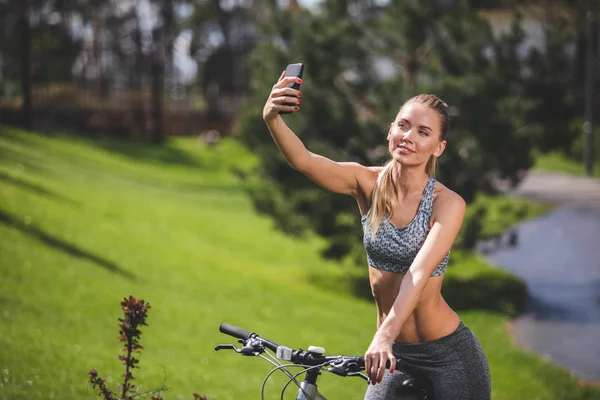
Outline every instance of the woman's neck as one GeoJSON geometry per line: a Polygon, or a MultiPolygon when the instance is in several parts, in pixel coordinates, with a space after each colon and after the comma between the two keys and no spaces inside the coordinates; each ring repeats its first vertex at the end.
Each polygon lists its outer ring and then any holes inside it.
{"type": "Polygon", "coordinates": [[[393,178],[397,188],[398,188],[398,195],[402,198],[414,193],[422,193],[427,183],[428,177],[422,166],[416,166],[414,167],[403,165],[395,161],[393,169],[393,178]]]}

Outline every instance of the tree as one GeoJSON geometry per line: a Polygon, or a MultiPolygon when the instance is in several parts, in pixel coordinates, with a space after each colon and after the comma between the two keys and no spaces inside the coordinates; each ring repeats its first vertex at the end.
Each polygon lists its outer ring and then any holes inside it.
{"type": "Polygon", "coordinates": [[[33,90],[34,82],[45,81],[63,81],[68,78],[76,44],[68,31],[69,27],[52,19],[70,6],[66,0],[26,0],[18,2],[0,1],[0,23],[3,39],[0,46],[1,74],[0,83],[3,87],[3,91],[10,96],[15,95],[17,91],[12,90],[13,82],[18,81],[21,102],[19,123],[25,127],[31,127],[33,119],[33,90]]]}
{"type": "Polygon", "coordinates": [[[150,138],[157,143],[162,143],[165,137],[163,120],[164,108],[165,80],[176,76],[173,60],[174,44],[181,27],[177,9],[189,1],[183,0],[153,0],[147,3],[148,7],[143,7],[140,1],[121,2],[116,0],[109,2],[98,0],[78,0],[77,9],[86,25],[92,29],[92,49],[84,59],[88,69],[95,74],[97,93],[104,98],[108,96],[113,86],[122,85],[132,89],[131,106],[136,131],[145,131],[145,116],[142,98],[144,82],[150,81],[150,115],[152,123],[150,138]],[[144,9],[149,15],[142,15],[144,9]]]}
{"type": "Polygon", "coordinates": [[[21,91],[22,103],[21,110],[22,126],[26,128],[30,128],[32,119],[32,93],[31,70],[31,42],[30,7],[28,1],[22,1],[19,6],[18,18],[19,22],[20,44],[20,60],[21,82],[21,91]]]}
{"type": "Polygon", "coordinates": [[[391,1],[383,8],[366,1],[341,2],[325,1],[318,14],[274,8],[268,26],[262,31],[265,37],[254,53],[253,83],[253,95],[240,116],[239,133],[263,162],[259,172],[262,185],[252,185],[251,194],[257,209],[270,215],[280,229],[292,234],[300,234],[309,228],[328,239],[328,247],[322,252],[326,256],[340,259],[353,253],[361,261],[364,253],[359,250],[361,231],[355,202],[351,198],[326,192],[289,167],[274,145],[262,120],[262,107],[272,85],[288,62],[303,61],[306,66],[300,114],[286,117],[288,123],[310,150],[338,161],[357,161],[365,165],[381,164],[389,158],[385,137],[387,129],[402,102],[418,92],[435,92],[451,104],[454,117],[449,145],[440,163],[438,178],[470,201],[478,191],[493,192],[496,179],[507,179],[515,184],[532,162],[529,152],[537,129],[532,125],[525,125],[524,114],[531,104],[523,96],[522,73],[517,51],[522,35],[517,22],[511,33],[499,39],[494,38],[486,22],[468,7],[442,4],[429,0],[420,2],[391,1]],[[387,65],[393,73],[385,74],[378,71],[387,65]]]}
{"type": "Polygon", "coordinates": [[[578,34],[577,13],[569,10],[569,5],[558,2],[546,8],[542,17],[544,37],[544,47],[540,49],[532,49],[526,58],[527,78],[525,82],[525,93],[536,103],[527,119],[539,122],[543,132],[535,146],[543,152],[559,150],[567,153],[571,149],[574,140],[579,133],[574,133],[570,126],[572,122],[583,109],[583,83],[578,80],[584,76],[575,74],[577,57],[568,56],[569,46],[576,43],[578,34]]]}
{"type": "Polygon", "coordinates": [[[153,125],[152,138],[156,143],[160,143],[164,141],[163,110],[163,104],[165,72],[169,72],[173,77],[173,60],[174,42],[177,35],[177,23],[175,13],[175,0],[154,0],[155,5],[159,16],[157,25],[154,27],[152,36],[154,41],[152,51],[151,63],[152,89],[152,105],[153,125]]]}
{"type": "Polygon", "coordinates": [[[262,28],[263,39],[253,53],[251,83],[254,92],[240,118],[239,130],[243,138],[264,162],[261,174],[267,184],[251,193],[257,208],[272,215],[281,229],[293,234],[299,234],[310,228],[331,239],[331,245],[324,251],[328,256],[339,257],[348,253],[354,241],[347,240],[348,235],[358,236],[354,200],[321,190],[303,176],[290,168],[276,149],[262,121],[262,106],[271,87],[287,63],[301,61],[306,65],[301,115],[287,117],[288,122],[311,150],[337,160],[355,160],[365,162],[368,148],[360,141],[381,135],[381,127],[361,114],[361,100],[368,95],[370,86],[368,82],[373,76],[359,25],[350,16],[350,7],[341,2],[325,1],[323,12],[315,16],[305,10],[272,7],[270,20],[262,28]]]}
{"type": "Polygon", "coordinates": [[[246,93],[248,85],[248,71],[246,59],[256,42],[255,28],[267,10],[266,1],[254,0],[241,0],[234,2],[226,2],[218,0],[204,0],[195,4],[194,10],[186,24],[193,32],[190,54],[199,62],[198,82],[207,101],[207,115],[212,120],[221,120],[229,118],[231,113],[246,93]]]}

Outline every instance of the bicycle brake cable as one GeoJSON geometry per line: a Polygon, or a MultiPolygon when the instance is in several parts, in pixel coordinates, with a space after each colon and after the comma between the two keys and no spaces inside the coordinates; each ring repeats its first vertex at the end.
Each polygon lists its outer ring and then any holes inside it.
{"type": "MultiPolygon", "coordinates": [[[[280,369],[285,375],[289,377],[288,383],[289,385],[290,380],[294,382],[299,388],[301,388],[300,384],[290,372],[285,367],[290,366],[302,367],[304,365],[298,364],[289,364],[280,369]]],[[[268,351],[267,352],[266,348],[263,354],[265,354],[270,357],[274,361],[271,361],[259,353],[257,356],[264,359],[277,367],[284,365],[275,357],[268,351]]],[[[277,368],[270,372],[263,383],[265,384],[270,374],[277,370],[277,368]]],[[[263,396],[264,385],[262,389],[261,387],[261,396],[263,396]]]]}
{"type": "Polygon", "coordinates": [[[277,365],[282,365],[282,363],[274,356],[268,351],[265,350],[264,354],[265,354],[277,365]]]}
{"type": "MultiPolygon", "coordinates": [[[[300,388],[301,388],[300,384],[291,373],[286,368],[282,368],[281,370],[284,374],[290,378],[288,381],[287,385],[292,381],[300,388]]],[[[276,364],[272,363],[275,365],[282,366],[283,364],[279,362],[279,360],[267,351],[265,351],[265,354],[269,356],[276,364]]],[[[304,366],[300,364],[293,364],[293,366],[302,367],[300,366],[304,366]]],[[[291,367],[292,364],[287,365],[291,367]]]]}
{"type": "MultiPolygon", "coordinates": [[[[303,370],[291,377],[283,388],[282,391],[281,396],[281,400],[283,400],[283,398],[285,391],[291,382],[294,381],[301,389],[307,398],[307,400],[311,400],[312,399],[306,392],[297,382],[296,378],[303,373],[305,373],[310,370],[312,369],[321,368],[324,366],[329,364],[329,362],[325,362],[325,363],[319,365],[313,366],[309,366],[303,370]]],[[[306,367],[308,366],[302,365],[300,365],[306,367]]]]}
{"type": "MultiPolygon", "coordinates": [[[[301,386],[296,379],[297,376],[304,372],[310,369],[315,367],[306,365],[298,364],[284,364],[275,367],[269,372],[263,381],[261,388],[261,399],[264,400],[264,391],[267,381],[272,374],[278,370],[282,370],[289,377],[288,384],[294,382],[303,392],[307,397],[308,394],[301,386]],[[288,367],[308,367],[299,373],[293,376],[289,371],[285,370],[288,367]]],[[[287,388],[287,383],[286,386],[287,388]]]]}

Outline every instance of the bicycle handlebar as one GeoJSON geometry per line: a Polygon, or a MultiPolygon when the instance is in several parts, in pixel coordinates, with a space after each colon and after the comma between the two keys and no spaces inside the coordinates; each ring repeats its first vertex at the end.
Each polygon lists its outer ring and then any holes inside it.
{"type": "Polygon", "coordinates": [[[226,323],[222,323],[219,327],[219,331],[228,335],[241,339],[245,340],[249,339],[252,334],[252,333],[247,331],[243,329],[226,323]]]}
{"type": "MultiPolygon", "coordinates": [[[[351,373],[355,373],[364,370],[365,364],[363,356],[324,356],[318,352],[312,351],[306,351],[301,349],[295,350],[285,346],[281,346],[269,340],[262,338],[257,334],[227,323],[222,323],[219,327],[219,331],[226,334],[239,339],[244,343],[244,348],[239,352],[246,355],[253,355],[255,351],[260,352],[265,351],[260,347],[265,347],[275,352],[278,358],[300,365],[313,366],[326,365],[328,364],[332,366],[330,372],[345,376],[351,373]]],[[[220,349],[225,347],[217,346],[216,350],[220,349]]]]}
{"type": "Polygon", "coordinates": [[[274,352],[277,352],[277,350],[280,346],[278,344],[266,339],[262,338],[257,334],[235,326],[226,323],[222,323],[219,327],[220,332],[224,333],[247,342],[251,339],[260,343],[260,344],[274,352]]]}
{"type": "MultiPolygon", "coordinates": [[[[262,338],[257,334],[223,322],[219,328],[221,332],[236,338],[244,345],[241,349],[231,344],[215,346],[215,350],[228,349],[234,350],[238,353],[247,356],[260,356],[268,349],[276,353],[276,357],[281,360],[288,361],[300,367],[307,368],[302,372],[308,372],[304,382],[316,386],[316,378],[319,370],[325,370],[340,376],[357,376],[369,381],[368,377],[360,371],[365,371],[365,361],[363,356],[323,356],[324,349],[311,347],[306,351],[302,349],[295,350],[285,346],[281,346],[269,340],[262,338]]],[[[409,376],[401,385],[414,394],[425,395],[422,399],[430,398],[431,390],[430,386],[409,376]]],[[[280,365],[270,372],[263,383],[263,391],[265,382],[274,371],[283,367],[286,374],[290,379],[289,383],[293,381],[299,386],[301,391],[306,394],[305,390],[294,378],[298,375],[293,376],[284,369],[289,365],[280,365]]],[[[386,369],[390,369],[390,361],[386,360],[386,369]]],[[[282,397],[285,390],[286,384],[282,392],[282,397]]]]}

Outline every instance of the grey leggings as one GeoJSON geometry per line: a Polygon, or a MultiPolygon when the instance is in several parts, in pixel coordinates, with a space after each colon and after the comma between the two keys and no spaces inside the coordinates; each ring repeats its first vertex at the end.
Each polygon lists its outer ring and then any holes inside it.
{"type": "Polygon", "coordinates": [[[396,358],[400,359],[396,369],[392,375],[387,369],[381,383],[374,385],[370,384],[364,400],[402,400],[413,397],[403,397],[400,387],[407,374],[416,377],[424,377],[429,379],[432,384],[435,400],[491,400],[491,378],[487,359],[479,342],[469,328],[461,321],[457,330],[449,335],[433,341],[413,344],[394,343],[392,350],[396,358]]]}

